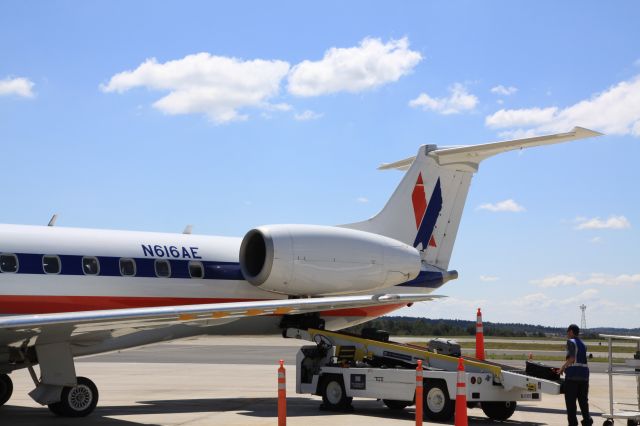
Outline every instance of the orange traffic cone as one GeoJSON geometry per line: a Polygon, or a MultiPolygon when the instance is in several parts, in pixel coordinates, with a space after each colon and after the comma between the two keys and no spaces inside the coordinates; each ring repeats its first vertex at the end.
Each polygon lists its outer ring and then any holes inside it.
{"type": "Polygon", "coordinates": [[[279,362],[280,365],[278,371],[278,426],[286,426],[286,384],[284,362],[285,361],[281,360],[279,362]]]}
{"type": "Polygon", "coordinates": [[[468,426],[467,408],[466,389],[466,377],[464,369],[464,364],[462,358],[459,358],[457,377],[455,412],[455,426],[468,426]]]}
{"type": "Polygon", "coordinates": [[[477,312],[476,335],[476,358],[480,360],[485,360],[484,338],[482,320],[482,315],[479,307],[477,312]]]}

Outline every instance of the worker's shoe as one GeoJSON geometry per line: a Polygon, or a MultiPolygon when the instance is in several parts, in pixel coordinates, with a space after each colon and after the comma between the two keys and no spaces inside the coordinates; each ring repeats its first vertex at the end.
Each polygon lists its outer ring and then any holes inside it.
{"type": "Polygon", "coordinates": [[[582,426],[589,426],[593,425],[593,421],[590,417],[588,420],[582,420],[581,422],[582,426]]]}

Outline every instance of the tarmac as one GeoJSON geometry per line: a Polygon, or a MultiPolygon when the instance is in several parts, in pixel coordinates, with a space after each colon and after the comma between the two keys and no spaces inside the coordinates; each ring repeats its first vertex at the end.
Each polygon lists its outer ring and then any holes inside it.
{"type": "MultiPolygon", "coordinates": [[[[10,401],[0,409],[0,425],[100,425],[119,426],[152,425],[277,425],[276,377],[278,358],[284,358],[287,368],[287,401],[288,425],[415,425],[413,406],[399,412],[391,412],[379,400],[355,399],[353,403],[354,410],[345,414],[319,410],[321,398],[309,395],[296,395],[295,390],[295,369],[293,362],[298,345],[309,343],[275,337],[258,336],[237,338],[208,336],[190,340],[165,343],[118,353],[86,358],[76,364],[77,374],[91,378],[100,390],[100,402],[92,415],[82,419],[55,418],[46,407],[40,407],[26,395],[34,387],[26,370],[13,372],[14,394],[10,401]]],[[[508,422],[494,422],[487,419],[479,408],[468,409],[469,425],[509,424],[514,425],[567,425],[563,395],[543,395],[543,402],[522,402],[508,422]]],[[[603,373],[592,373],[590,385],[590,407],[595,426],[603,423],[600,414],[609,410],[608,375],[603,373]]],[[[622,408],[637,409],[636,378],[616,376],[614,380],[615,401],[626,404],[622,408]]]]}

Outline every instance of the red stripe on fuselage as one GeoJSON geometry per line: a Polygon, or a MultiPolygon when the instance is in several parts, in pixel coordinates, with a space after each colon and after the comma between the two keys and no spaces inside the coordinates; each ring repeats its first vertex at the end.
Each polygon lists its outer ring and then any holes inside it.
{"type": "MultiPolygon", "coordinates": [[[[86,296],[61,296],[31,295],[27,296],[21,295],[0,295],[0,315],[7,314],[38,314],[72,312],[99,310],[171,306],[256,301],[256,299],[210,298],[147,297],[86,296]]],[[[320,312],[323,316],[378,317],[405,306],[405,304],[388,305],[340,309],[320,312]]]]}

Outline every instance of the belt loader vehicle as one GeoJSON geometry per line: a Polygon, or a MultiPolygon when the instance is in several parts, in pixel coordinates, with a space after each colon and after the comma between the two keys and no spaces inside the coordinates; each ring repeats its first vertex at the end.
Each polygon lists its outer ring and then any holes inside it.
{"type": "MultiPolygon", "coordinates": [[[[349,408],[353,397],[381,399],[390,409],[398,410],[415,404],[416,365],[418,360],[422,360],[424,368],[424,412],[426,417],[438,421],[446,421],[452,418],[455,411],[458,357],[429,351],[425,347],[379,340],[340,332],[312,329],[287,328],[284,337],[308,340],[316,344],[301,347],[296,357],[296,392],[300,394],[313,394],[322,396],[324,408],[337,410],[349,408]]],[[[562,391],[560,383],[531,376],[522,371],[500,364],[463,357],[465,368],[467,400],[469,406],[479,405],[488,417],[495,420],[506,420],[514,413],[517,401],[541,401],[541,393],[558,394],[562,391]]]]}

